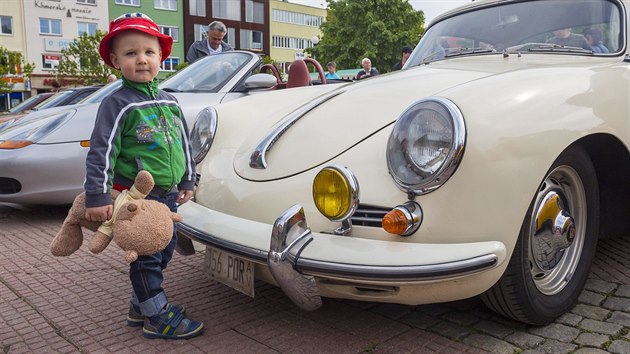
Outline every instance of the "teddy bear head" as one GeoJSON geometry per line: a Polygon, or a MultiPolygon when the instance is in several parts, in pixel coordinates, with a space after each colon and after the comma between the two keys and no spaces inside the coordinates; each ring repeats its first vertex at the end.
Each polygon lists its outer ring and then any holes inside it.
{"type": "Polygon", "coordinates": [[[158,250],[163,249],[168,245],[172,238],[173,234],[173,223],[183,220],[179,214],[171,212],[169,208],[164,204],[151,200],[139,199],[130,201],[122,206],[113,227],[113,241],[121,248],[126,251],[126,259],[129,263],[135,261],[139,255],[145,255],[154,253],[158,250]]]}

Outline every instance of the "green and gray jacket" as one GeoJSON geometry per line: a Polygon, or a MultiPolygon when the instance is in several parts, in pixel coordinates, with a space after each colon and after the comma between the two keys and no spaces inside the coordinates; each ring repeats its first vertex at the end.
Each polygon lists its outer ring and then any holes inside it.
{"type": "Polygon", "coordinates": [[[193,190],[196,178],[195,165],[191,155],[191,147],[188,137],[188,129],[182,112],[175,98],[171,95],[158,89],[157,80],[147,83],[135,83],[123,78],[123,86],[103,100],[99,107],[94,129],[91,136],[90,147],[86,161],[86,179],[84,185],[86,196],[86,207],[94,207],[112,204],[110,193],[113,182],[130,188],[138,171],[142,169],[149,171],[155,180],[155,190],[161,193],[183,190],[193,190]]]}

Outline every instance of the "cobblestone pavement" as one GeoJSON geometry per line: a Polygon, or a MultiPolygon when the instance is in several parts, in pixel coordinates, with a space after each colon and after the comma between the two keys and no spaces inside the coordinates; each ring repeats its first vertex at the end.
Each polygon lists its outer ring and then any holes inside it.
{"type": "Polygon", "coordinates": [[[67,208],[15,208],[0,204],[0,318],[0,342],[3,354],[28,353],[394,353],[630,353],[630,238],[600,241],[596,258],[587,286],[574,309],[552,324],[542,327],[528,326],[494,315],[477,298],[444,304],[408,306],[324,299],[324,306],[315,312],[305,312],[296,308],[278,288],[262,283],[256,283],[256,299],[252,299],[208,279],[202,272],[203,254],[185,257],[176,254],[165,272],[165,287],[172,302],[185,304],[191,317],[203,321],[207,327],[204,335],[190,340],[174,341],[143,339],[140,329],[127,327],[125,322],[129,292],[128,268],[121,250],[112,244],[102,254],[92,255],[84,246],[71,257],[55,258],[48,252],[48,246],[67,212],[67,208]]]}

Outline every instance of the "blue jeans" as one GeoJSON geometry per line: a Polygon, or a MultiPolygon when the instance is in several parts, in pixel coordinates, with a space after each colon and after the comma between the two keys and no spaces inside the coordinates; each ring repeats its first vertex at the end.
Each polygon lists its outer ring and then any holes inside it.
{"type": "MultiPolygon", "coordinates": [[[[174,224],[173,238],[163,251],[154,254],[149,256],[139,256],[138,259],[130,264],[130,270],[129,274],[132,286],[132,296],[131,303],[135,306],[140,309],[141,314],[147,317],[151,317],[162,313],[166,304],[168,304],[168,300],[162,287],[163,277],[163,271],[172,257],[177,244],[176,228],[176,224],[174,224]]],[[[171,193],[161,197],[147,196],[146,199],[152,200],[156,200],[168,206],[171,211],[176,212],[177,208],[176,200],[177,198],[177,193],[171,193]]]]}

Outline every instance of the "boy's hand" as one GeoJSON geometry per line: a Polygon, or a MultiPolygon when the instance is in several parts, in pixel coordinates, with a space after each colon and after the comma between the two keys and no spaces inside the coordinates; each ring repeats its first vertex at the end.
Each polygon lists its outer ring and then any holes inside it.
{"type": "Polygon", "coordinates": [[[180,204],[180,205],[185,203],[190,200],[193,195],[193,191],[191,190],[181,190],[178,192],[177,203],[180,204]]]}
{"type": "Polygon", "coordinates": [[[98,221],[103,222],[112,218],[113,210],[113,205],[107,205],[105,206],[96,207],[90,208],[86,208],[85,214],[85,218],[89,221],[98,221]]]}

